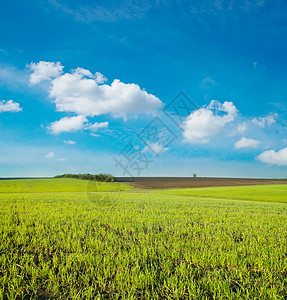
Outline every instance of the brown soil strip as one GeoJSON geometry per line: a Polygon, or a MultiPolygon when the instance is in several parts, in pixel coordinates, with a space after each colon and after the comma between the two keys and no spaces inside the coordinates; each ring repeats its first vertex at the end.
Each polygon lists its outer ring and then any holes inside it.
{"type": "Polygon", "coordinates": [[[242,178],[221,178],[195,177],[197,178],[189,177],[139,177],[135,178],[123,177],[118,177],[115,181],[126,183],[137,188],[150,189],[180,188],[197,187],[202,187],[225,186],[234,186],[255,185],[278,184],[287,184],[287,179],[264,179],[242,178]]]}

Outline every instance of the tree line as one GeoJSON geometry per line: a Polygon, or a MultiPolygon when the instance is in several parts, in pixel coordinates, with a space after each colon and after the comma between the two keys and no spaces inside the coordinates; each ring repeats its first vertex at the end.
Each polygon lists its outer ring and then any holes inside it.
{"type": "Polygon", "coordinates": [[[71,178],[87,180],[105,182],[113,182],[115,179],[112,175],[108,174],[91,174],[87,173],[85,174],[69,174],[57,175],[53,177],[56,178],[71,178]]]}

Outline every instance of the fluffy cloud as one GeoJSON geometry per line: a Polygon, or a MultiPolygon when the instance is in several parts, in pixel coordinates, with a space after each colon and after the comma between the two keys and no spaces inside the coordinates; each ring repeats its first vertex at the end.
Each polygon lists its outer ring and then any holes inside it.
{"type": "Polygon", "coordinates": [[[257,148],[259,146],[260,142],[260,141],[254,139],[242,137],[242,138],[235,143],[235,148],[239,149],[240,148],[257,148]]]}
{"type": "MultiPolygon", "coordinates": [[[[88,120],[85,116],[75,116],[73,117],[65,117],[59,120],[52,123],[51,124],[48,128],[53,134],[59,134],[63,132],[70,132],[80,130],[89,130],[93,132],[97,131],[99,129],[103,128],[107,128],[109,124],[109,122],[95,122],[94,124],[88,123],[87,124],[88,120]]],[[[75,142],[71,140],[65,140],[64,143],[72,145],[73,144],[75,144],[75,142]]]]}
{"type": "Polygon", "coordinates": [[[275,114],[271,114],[265,117],[263,117],[253,118],[252,121],[253,123],[263,128],[267,126],[269,126],[276,122],[276,120],[275,120],[277,116],[276,112],[275,114]]]}
{"type": "Polygon", "coordinates": [[[273,150],[265,151],[258,156],[257,157],[258,160],[264,163],[272,165],[285,166],[287,166],[287,147],[277,151],[277,152],[273,150]]]}
{"type": "Polygon", "coordinates": [[[82,68],[78,68],[68,73],[63,74],[63,67],[60,62],[47,62],[41,61],[38,63],[31,63],[29,67],[32,71],[30,78],[30,83],[35,84],[45,80],[51,80],[51,87],[49,91],[49,98],[52,99],[56,106],[56,110],[62,112],[75,113],[77,117],[66,117],[52,123],[49,128],[52,133],[58,134],[64,131],[73,131],[81,129],[88,129],[94,131],[108,126],[108,122],[88,124],[83,128],[84,123],[88,122],[86,117],[92,117],[106,114],[110,114],[114,117],[122,117],[126,119],[128,115],[147,114],[151,114],[163,106],[163,104],[160,99],[140,88],[139,85],[132,83],[126,84],[116,79],[109,85],[103,83],[108,80],[104,75],[98,72],[93,74],[88,70],[82,68]]]}
{"type": "Polygon", "coordinates": [[[76,116],[72,117],[65,117],[61,119],[58,121],[53,122],[49,127],[49,128],[53,134],[59,134],[62,132],[68,132],[75,131],[79,130],[83,128],[83,124],[88,121],[87,120],[85,116],[76,116]]]}
{"type": "Polygon", "coordinates": [[[51,88],[48,96],[55,102],[57,111],[66,112],[72,112],[78,115],[91,116],[98,116],[104,114],[110,114],[115,117],[121,117],[126,118],[128,114],[152,113],[163,106],[163,103],[155,96],[146,92],[135,83],[126,84],[116,79],[109,85],[103,83],[107,80],[104,75],[98,72],[93,74],[88,70],[81,68],[77,68],[70,73],[66,73],[62,75],[63,67],[60,62],[47,62],[41,61],[38,63],[33,63],[29,66],[32,71],[30,78],[30,83],[35,84],[44,80],[51,80],[51,88]]]}
{"type": "Polygon", "coordinates": [[[21,109],[19,103],[17,103],[12,100],[8,100],[8,101],[3,100],[1,101],[0,102],[0,113],[3,112],[17,112],[22,111],[22,107],[21,109]]]}
{"type": "Polygon", "coordinates": [[[219,101],[212,100],[210,104],[206,107],[204,107],[195,111],[189,115],[182,125],[183,133],[186,142],[198,144],[208,143],[211,137],[215,136],[221,132],[226,124],[233,121],[237,114],[237,110],[232,102],[224,102],[222,105],[219,101]]]}
{"type": "Polygon", "coordinates": [[[89,71],[78,67],[77,69],[56,78],[52,81],[52,85],[49,97],[54,100],[58,111],[75,113],[79,115],[92,116],[98,116],[104,114],[110,114],[116,117],[125,117],[129,114],[152,113],[156,110],[162,107],[162,103],[158,98],[153,95],[148,93],[140,88],[137,84],[126,84],[117,79],[116,79],[109,85],[105,84],[99,85],[99,75],[95,76],[89,71]]]}
{"type": "Polygon", "coordinates": [[[59,76],[62,74],[63,67],[60,62],[49,62],[41,61],[38,63],[32,63],[28,66],[32,71],[31,75],[30,76],[30,80],[29,80],[31,84],[36,84],[44,80],[50,80],[59,76]]]}
{"type": "Polygon", "coordinates": [[[92,131],[96,131],[101,128],[107,128],[109,124],[109,122],[97,122],[93,124],[89,124],[85,126],[85,129],[88,129],[92,131]]]}

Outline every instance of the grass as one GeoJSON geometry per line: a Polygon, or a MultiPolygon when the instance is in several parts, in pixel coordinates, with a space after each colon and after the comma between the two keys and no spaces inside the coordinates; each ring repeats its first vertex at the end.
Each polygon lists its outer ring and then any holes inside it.
{"type": "Polygon", "coordinates": [[[128,185],[121,183],[99,182],[93,181],[89,181],[77,179],[72,179],[54,178],[52,179],[36,179],[14,180],[0,180],[0,193],[30,193],[41,192],[45,193],[56,192],[80,192],[93,191],[97,192],[102,191],[119,191],[130,190],[133,188],[128,185]]]}
{"type": "Polygon", "coordinates": [[[100,191],[93,184],[87,187],[87,192],[83,191],[82,181],[65,179],[55,181],[52,179],[27,183],[24,179],[16,182],[16,193],[11,187],[11,181],[0,182],[0,298],[9,299],[47,299],[51,298],[64,299],[287,299],[287,207],[285,203],[280,203],[284,197],[284,189],[282,185],[270,186],[198,189],[138,191],[115,183],[99,185],[105,192],[100,191]],[[277,203],[274,195],[279,195],[277,203]]]}
{"type": "Polygon", "coordinates": [[[175,189],[165,190],[155,190],[155,192],[170,195],[177,195],[193,197],[215,198],[222,199],[247,200],[267,202],[280,202],[287,203],[287,184],[280,184],[278,185],[264,185],[227,187],[194,188],[175,189]]]}

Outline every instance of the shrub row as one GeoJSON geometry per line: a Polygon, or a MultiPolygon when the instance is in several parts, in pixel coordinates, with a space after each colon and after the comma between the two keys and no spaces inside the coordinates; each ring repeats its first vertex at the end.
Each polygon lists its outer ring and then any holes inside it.
{"type": "Polygon", "coordinates": [[[53,177],[56,178],[71,178],[87,180],[105,182],[112,182],[114,181],[114,177],[112,175],[106,174],[97,174],[95,175],[87,173],[88,174],[69,174],[57,175],[53,177]]]}

